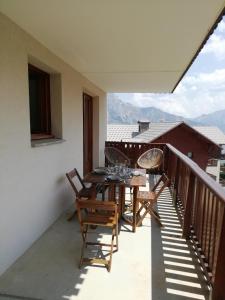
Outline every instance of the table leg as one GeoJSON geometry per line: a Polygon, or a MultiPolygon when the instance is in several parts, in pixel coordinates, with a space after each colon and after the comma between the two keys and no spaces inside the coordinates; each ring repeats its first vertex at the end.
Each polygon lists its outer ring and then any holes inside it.
{"type": "Polygon", "coordinates": [[[120,185],[119,188],[119,218],[121,219],[123,215],[125,208],[125,187],[124,185],[120,185]]]}
{"type": "Polygon", "coordinates": [[[133,221],[132,228],[133,232],[136,232],[137,217],[138,205],[137,197],[138,187],[134,187],[133,192],[133,221]]]}
{"type": "Polygon", "coordinates": [[[116,202],[116,188],[115,184],[110,184],[108,188],[108,198],[111,202],[112,201],[116,202]]]}

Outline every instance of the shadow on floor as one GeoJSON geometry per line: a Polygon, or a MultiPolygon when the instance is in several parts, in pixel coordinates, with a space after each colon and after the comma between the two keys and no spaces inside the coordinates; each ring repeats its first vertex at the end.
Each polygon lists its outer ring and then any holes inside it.
{"type": "MultiPolygon", "coordinates": [[[[112,269],[110,273],[103,267],[83,267],[79,271],[78,266],[82,242],[78,223],[75,217],[71,222],[66,222],[66,216],[64,215],[54,224],[49,229],[27,252],[0,277],[0,300],[18,299],[29,300],[89,300],[104,300],[125,299],[134,300],[138,299],[145,300],[149,300],[150,290],[149,291],[150,273],[150,230],[149,226],[144,226],[138,230],[135,234],[131,232],[128,225],[121,226],[125,230],[120,232],[119,241],[119,251],[113,254],[112,265],[112,269]]],[[[99,251],[98,255],[108,255],[99,251]]],[[[145,221],[149,223],[149,217],[145,221]]]]}
{"type": "Polygon", "coordinates": [[[78,294],[81,286],[84,280],[84,276],[87,272],[87,269],[78,270],[78,266],[81,242],[79,228],[76,221],[68,222],[65,221],[65,216],[64,216],[54,224],[42,235],[41,240],[36,241],[32,247],[10,268],[0,277],[0,299],[22,299],[27,300],[46,299],[46,295],[51,295],[51,299],[69,299],[69,296],[78,294]]]}
{"type": "Polygon", "coordinates": [[[192,245],[182,238],[182,231],[178,215],[173,205],[171,196],[168,189],[164,191],[157,203],[157,208],[164,227],[160,229],[152,219],[152,271],[152,300],[165,299],[167,300],[190,299],[209,299],[209,293],[208,288],[196,256],[193,249],[192,245]]]}

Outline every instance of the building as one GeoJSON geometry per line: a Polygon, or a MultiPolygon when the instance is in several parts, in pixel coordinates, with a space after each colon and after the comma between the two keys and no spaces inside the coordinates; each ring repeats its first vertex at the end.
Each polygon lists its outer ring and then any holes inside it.
{"type": "MultiPolygon", "coordinates": [[[[208,136],[206,129],[202,135],[203,129],[199,130],[195,127],[192,127],[183,122],[161,122],[155,123],[138,121],[139,125],[133,126],[135,125],[108,125],[108,140],[125,141],[140,143],[169,143],[193,160],[205,170],[209,159],[211,158],[220,157],[221,148],[221,143],[225,143],[225,135],[217,128],[214,127],[208,132],[213,133],[208,136]],[[130,129],[135,128],[136,131],[132,133],[130,129]],[[121,137],[124,133],[124,138],[121,137]],[[126,137],[130,136],[130,138],[126,137]]],[[[208,129],[212,127],[207,127],[208,129]]]]}
{"type": "Polygon", "coordinates": [[[193,126],[194,129],[200,132],[200,133],[208,138],[213,141],[221,147],[221,154],[225,153],[224,152],[225,142],[225,135],[218,127],[212,126],[193,126]]]}

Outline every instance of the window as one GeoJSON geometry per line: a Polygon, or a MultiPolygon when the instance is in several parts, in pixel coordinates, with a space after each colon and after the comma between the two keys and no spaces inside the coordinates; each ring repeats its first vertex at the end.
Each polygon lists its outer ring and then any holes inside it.
{"type": "Polygon", "coordinates": [[[190,159],[193,159],[193,152],[188,152],[187,155],[190,159]]]}
{"type": "Polygon", "coordinates": [[[52,138],[53,136],[51,133],[51,118],[50,95],[50,75],[34,66],[29,64],[28,66],[29,82],[29,93],[30,115],[30,119],[31,139],[34,140],[39,139],[52,138]]]}

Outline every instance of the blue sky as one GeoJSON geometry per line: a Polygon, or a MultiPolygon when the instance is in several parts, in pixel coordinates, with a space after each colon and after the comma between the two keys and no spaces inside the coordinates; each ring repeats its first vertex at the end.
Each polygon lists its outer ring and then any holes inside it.
{"type": "Polygon", "coordinates": [[[196,117],[203,114],[207,114],[218,110],[225,109],[225,19],[224,17],[210,38],[185,76],[173,94],[154,94],[146,93],[124,94],[126,93],[117,94],[121,100],[131,103],[138,106],[154,106],[167,112],[187,117],[196,117]]]}

